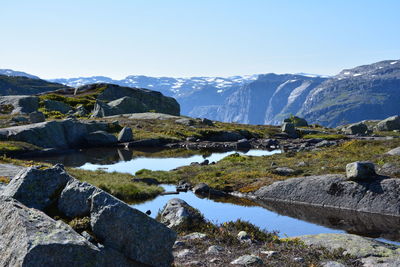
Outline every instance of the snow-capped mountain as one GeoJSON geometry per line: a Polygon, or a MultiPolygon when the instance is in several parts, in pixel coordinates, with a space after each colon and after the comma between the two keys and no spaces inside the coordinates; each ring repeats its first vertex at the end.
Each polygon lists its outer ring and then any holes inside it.
{"type": "Polygon", "coordinates": [[[183,78],[161,77],[154,77],[139,75],[132,75],[120,80],[116,80],[102,76],[84,77],[64,79],[52,79],[50,81],[74,87],[82,86],[87,84],[98,83],[111,83],[123,86],[152,89],[153,90],[159,91],[166,95],[178,98],[189,94],[189,95],[196,91],[200,91],[206,87],[214,87],[217,93],[223,93],[228,88],[235,86],[239,86],[254,80],[256,80],[258,75],[235,76],[229,77],[191,77],[183,78]]]}
{"type": "MultiPolygon", "coordinates": [[[[155,77],[132,75],[120,80],[116,80],[103,76],[85,77],[66,79],[54,79],[50,81],[74,87],[96,83],[110,83],[130,87],[145,88],[161,92],[165,95],[176,98],[181,107],[181,114],[193,117],[204,117],[219,121],[255,124],[280,124],[282,120],[292,114],[305,118],[310,122],[330,126],[359,121],[366,119],[380,119],[393,115],[400,114],[400,60],[388,60],[344,70],[334,76],[327,76],[307,73],[289,74],[276,74],[272,73],[256,75],[223,77],[191,77],[185,78],[155,77]]],[[[7,70],[2,70],[9,75],[21,75],[26,76],[29,74],[7,70]]]]}
{"type": "Polygon", "coordinates": [[[29,78],[34,79],[39,79],[39,77],[23,72],[19,71],[15,71],[10,69],[0,69],[0,75],[11,76],[15,77],[20,76],[29,78]]]}

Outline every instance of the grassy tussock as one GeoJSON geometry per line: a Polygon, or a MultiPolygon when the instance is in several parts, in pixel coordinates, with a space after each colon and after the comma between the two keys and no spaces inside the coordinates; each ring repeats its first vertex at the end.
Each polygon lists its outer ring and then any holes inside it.
{"type": "Polygon", "coordinates": [[[67,171],[73,176],[78,179],[89,183],[102,189],[107,192],[124,201],[129,202],[140,200],[148,199],[156,196],[163,192],[163,188],[155,185],[149,185],[142,183],[132,182],[133,175],[125,173],[121,173],[115,172],[110,173],[100,170],[94,171],[71,168],[68,168],[67,171]]]}
{"type": "Polygon", "coordinates": [[[30,151],[39,150],[42,149],[36,146],[25,142],[11,141],[0,141],[0,154],[9,154],[21,152],[26,152],[30,151]]]}

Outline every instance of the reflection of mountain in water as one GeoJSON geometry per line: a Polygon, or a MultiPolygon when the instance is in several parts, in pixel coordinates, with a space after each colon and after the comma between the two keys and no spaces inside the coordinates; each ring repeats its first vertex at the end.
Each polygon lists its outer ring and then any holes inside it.
{"type": "Polygon", "coordinates": [[[400,217],[367,213],[323,207],[319,207],[308,205],[303,205],[281,202],[263,201],[257,200],[258,204],[263,207],[279,214],[295,218],[327,227],[336,229],[340,229],[352,234],[355,234],[375,238],[383,238],[394,241],[400,241],[400,217]]]}

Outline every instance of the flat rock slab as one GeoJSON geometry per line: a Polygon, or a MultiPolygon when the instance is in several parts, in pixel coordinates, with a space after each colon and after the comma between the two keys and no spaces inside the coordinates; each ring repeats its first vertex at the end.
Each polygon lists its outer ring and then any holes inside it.
{"type": "Polygon", "coordinates": [[[380,177],[372,180],[362,181],[348,181],[344,175],[325,175],[293,178],[282,181],[276,182],[271,185],[263,187],[254,193],[255,197],[261,200],[279,201],[327,207],[391,215],[400,216],[400,179],[380,177]]]}
{"type": "Polygon", "coordinates": [[[25,169],[26,167],[19,166],[11,164],[0,164],[0,177],[6,177],[11,179],[15,177],[20,171],[25,169]]]}
{"type": "Polygon", "coordinates": [[[160,113],[154,113],[151,112],[147,113],[138,113],[124,114],[109,116],[104,117],[107,118],[117,118],[121,117],[125,118],[142,120],[149,119],[165,120],[170,119],[180,119],[183,117],[178,116],[160,113]]]}
{"type": "Polygon", "coordinates": [[[322,246],[332,251],[340,248],[344,249],[344,254],[348,254],[358,258],[364,263],[364,266],[399,266],[396,264],[400,263],[400,246],[385,243],[372,239],[350,234],[319,234],[315,235],[311,235],[299,236],[298,238],[308,245],[315,246],[322,246]]]}

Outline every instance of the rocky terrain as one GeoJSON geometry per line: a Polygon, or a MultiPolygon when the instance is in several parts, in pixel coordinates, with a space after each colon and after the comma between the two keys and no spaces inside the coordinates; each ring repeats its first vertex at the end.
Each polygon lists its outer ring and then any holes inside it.
{"type": "MultiPolygon", "coordinates": [[[[396,234],[385,232],[385,228],[397,224],[399,216],[400,138],[400,118],[395,110],[386,116],[375,120],[355,121],[333,129],[314,124],[299,116],[290,116],[291,111],[300,108],[302,102],[310,103],[309,114],[313,112],[312,103],[307,100],[310,95],[316,96],[331,86],[331,78],[268,74],[240,87],[234,96],[241,104],[236,107],[242,119],[251,124],[228,123],[202,118],[194,118],[180,115],[180,106],[175,99],[151,90],[100,83],[73,88],[65,87],[34,95],[10,95],[0,97],[1,114],[0,123],[0,165],[0,266],[73,266],[77,264],[86,266],[225,266],[229,265],[314,266],[396,266],[399,262],[399,247],[351,234],[306,236],[287,239],[278,237],[276,233],[262,230],[247,222],[238,221],[221,224],[211,223],[186,202],[176,199],[169,201],[154,220],[123,202],[154,198],[165,191],[159,184],[176,184],[178,191],[191,190],[199,196],[260,206],[273,210],[283,208],[288,215],[325,225],[338,224],[347,220],[364,222],[365,214],[379,214],[387,218],[380,221],[372,220],[368,227],[361,223],[355,228],[341,227],[348,232],[364,234],[364,229],[398,240],[396,234]],[[201,161],[167,171],[140,170],[135,173],[110,173],[99,170],[91,171],[32,161],[38,156],[64,154],[68,151],[116,146],[117,160],[132,157],[130,148],[151,148],[160,150],[158,155],[170,156],[176,153],[262,149],[280,149],[282,153],[266,156],[248,156],[234,153],[217,162],[201,161]],[[254,110],[265,98],[271,99],[262,117],[254,110]],[[281,126],[255,125],[260,118],[265,121],[267,117],[281,126]],[[330,210],[327,216],[319,209],[330,210]],[[314,208],[313,213],[305,210],[314,208]]],[[[366,76],[377,75],[385,81],[396,81],[396,62],[383,62],[342,73],[338,81],[366,76]]],[[[114,155],[110,155],[108,162],[115,162],[114,155]]]]}

